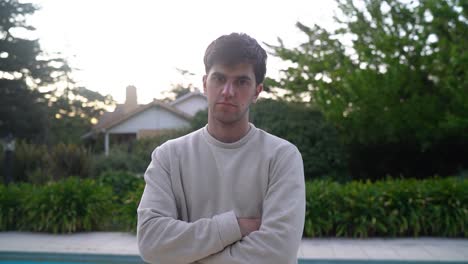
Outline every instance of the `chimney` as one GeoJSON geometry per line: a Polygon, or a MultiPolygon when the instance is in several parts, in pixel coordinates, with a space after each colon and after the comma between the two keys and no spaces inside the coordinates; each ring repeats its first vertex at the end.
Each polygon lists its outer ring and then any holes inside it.
{"type": "Polygon", "coordinates": [[[134,109],[138,106],[137,102],[137,98],[136,87],[132,85],[130,85],[126,87],[126,93],[125,108],[126,112],[130,111],[134,109]]]}

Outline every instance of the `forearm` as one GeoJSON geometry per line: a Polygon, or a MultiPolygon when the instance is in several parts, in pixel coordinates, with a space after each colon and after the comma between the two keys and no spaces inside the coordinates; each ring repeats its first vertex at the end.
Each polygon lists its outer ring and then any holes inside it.
{"type": "Polygon", "coordinates": [[[280,248],[276,247],[277,242],[271,243],[272,241],[267,242],[269,238],[261,238],[263,237],[253,238],[248,237],[239,242],[237,242],[218,253],[212,255],[199,261],[199,263],[208,264],[215,264],[219,263],[228,264],[254,263],[259,264],[264,264],[279,263],[284,264],[297,263],[297,253],[298,247],[294,243],[285,244],[286,248],[280,248]]]}
{"type": "Polygon", "coordinates": [[[237,225],[237,221],[233,212],[229,212],[218,215],[210,219],[203,219],[190,223],[159,215],[153,211],[145,209],[138,210],[139,219],[137,235],[140,252],[144,260],[151,263],[191,263],[221,251],[227,246],[240,239],[240,233],[237,225]]]}
{"type": "Polygon", "coordinates": [[[227,247],[222,251],[201,260],[199,262],[205,264],[212,264],[221,263],[225,264],[250,263],[262,264],[279,263],[283,264],[296,263],[297,259],[297,251],[302,237],[303,221],[304,214],[300,212],[304,210],[299,201],[294,221],[288,216],[284,215],[268,223],[263,223],[259,231],[252,232],[241,240],[227,247]],[[280,219],[282,217],[290,219],[287,222],[280,219]]]}

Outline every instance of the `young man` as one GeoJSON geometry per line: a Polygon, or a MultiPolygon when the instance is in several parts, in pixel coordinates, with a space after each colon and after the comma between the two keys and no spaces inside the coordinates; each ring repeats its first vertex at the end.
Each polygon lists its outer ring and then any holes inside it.
{"type": "Polygon", "coordinates": [[[288,264],[297,263],[297,252],[302,236],[305,211],[305,191],[302,158],[296,147],[289,142],[269,134],[249,123],[249,106],[256,101],[263,88],[267,54],[255,40],[247,35],[234,33],[217,38],[207,48],[204,59],[206,74],[203,78],[204,91],[208,99],[208,124],[204,128],[177,139],[171,140],[160,146],[152,154],[152,160],[145,174],[146,186],[138,210],[138,222],[137,235],[140,253],[145,261],[152,263],[184,264],[189,263],[221,263],[288,264]]]}

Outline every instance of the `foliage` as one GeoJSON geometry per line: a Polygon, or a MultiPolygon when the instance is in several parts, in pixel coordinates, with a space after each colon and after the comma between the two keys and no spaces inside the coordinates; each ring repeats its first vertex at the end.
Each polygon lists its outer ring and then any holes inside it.
{"type": "Polygon", "coordinates": [[[141,198],[143,193],[144,187],[145,186],[144,181],[139,181],[135,189],[130,191],[126,193],[122,200],[122,203],[117,210],[118,214],[117,218],[119,223],[121,227],[120,230],[127,231],[136,232],[137,222],[137,209],[141,198]]]}
{"type": "Polygon", "coordinates": [[[345,168],[346,160],[342,143],[339,140],[337,132],[332,126],[325,121],[322,114],[317,110],[312,107],[299,103],[290,103],[283,101],[264,99],[252,106],[250,117],[251,121],[259,128],[289,141],[298,147],[301,153],[304,164],[304,171],[307,178],[314,178],[328,174],[337,173],[341,173],[345,168]]]}
{"type": "Polygon", "coordinates": [[[108,171],[98,176],[98,182],[102,185],[110,186],[113,191],[112,203],[116,206],[112,213],[112,217],[109,222],[105,225],[103,227],[109,230],[132,231],[132,232],[136,231],[136,212],[143,190],[145,183],[143,179],[132,173],[121,171],[108,171]]]}
{"type": "MultiPolygon", "coordinates": [[[[151,153],[158,146],[170,139],[182,136],[189,132],[189,130],[176,130],[151,138],[145,138],[134,142],[130,148],[127,144],[118,145],[114,145],[108,157],[103,154],[95,154],[83,146],[72,144],[65,144],[61,143],[50,147],[42,144],[33,144],[18,140],[14,154],[13,167],[13,180],[16,182],[26,182],[30,183],[41,184],[62,179],[71,176],[77,176],[81,178],[94,178],[108,171],[124,171],[139,174],[143,174],[151,161],[151,153]]],[[[0,174],[2,177],[4,173],[3,152],[0,146],[0,174]]]]}
{"type": "Polygon", "coordinates": [[[197,112],[194,116],[191,121],[191,126],[193,130],[197,130],[205,126],[208,122],[208,109],[204,110],[202,110],[197,112]]]}
{"type": "Polygon", "coordinates": [[[135,155],[139,157],[147,163],[147,166],[151,160],[151,154],[155,148],[161,145],[167,141],[173,139],[183,136],[191,132],[191,129],[185,129],[168,130],[161,134],[157,136],[138,139],[139,140],[135,142],[134,147],[131,152],[135,155]]]}
{"type": "Polygon", "coordinates": [[[468,141],[468,97],[467,88],[468,40],[465,36],[468,31],[467,6],[456,0],[403,1],[395,0],[368,0],[357,6],[353,0],[340,0],[339,7],[341,15],[336,16],[341,28],[329,31],[316,25],[312,27],[297,23],[298,28],[308,37],[308,41],[293,49],[286,48],[280,39],[279,46],[270,46],[276,55],[294,64],[284,71],[284,77],[277,81],[270,80],[275,86],[288,89],[292,98],[310,97],[310,103],[318,106],[323,112],[340,130],[343,137],[350,145],[351,161],[356,160],[354,175],[362,173],[384,175],[388,173],[398,174],[406,170],[405,175],[417,176],[432,175],[436,173],[450,174],[467,165],[466,160],[468,141]],[[426,154],[427,151],[435,153],[448,147],[452,145],[451,163],[447,164],[426,154]],[[359,157],[364,151],[370,157],[379,157],[384,168],[367,171],[373,165],[360,166],[367,161],[359,157]],[[395,172],[387,171],[401,164],[405,158],[423,155],[421,161],[395,172]],[[387,147],[394,149],[405,146],[401,151],[409,151],[399,157],[401,152],[386,151],[387,147]],[[423,174],[422,165],[427,167],[423,174]]]}
{"type": "Polygon", "coordinates": [[[129,152],[123,150],[116,147],[114,147],[109,151],[109,155],[107,156],[103,153],[94,155],[92,163],[91,175],[96,176],[100,175],[108,171],[127,171],[131,172],[140,173],[144,172],[149,163],[141,159],[135,155],[133,155],[129,152]]]}
{"type": "Polygon", "coordinates": [[[151,161],[151,154],[155,148],[170,139],[176,138],[184,135],[191,131],[184,129],[168,131],[166,133],[153,137],[139,139],[128,144],[113,145],[110,150],[107,157],[104,153],[93,155],[93,163],[91,173],[93,176],[97,176],[109,170],[118,171],[125,171],[142,174],[146,169],[151,161]]]}
{"type": "Polygon", "coordinates": [[[35,29],[26,22],[27,18],[35,13],[38,8],[30,3],[23,3],[16,0],[0,1],[0,138],[11,133],[14,137],[38,143],[79,142],[80,136],[90,129],[92,120],[103,113],[103,109],[113,104],[111,96],[104,96],[82,87],[75,87],[70,75],[71,69],[65,59],[59,54],[53,54],[47,53],[41,49],[38,39],[32,39],[32,34],[35,29]]]}
{"type": "Polygon", "coordinates": [[[77,176],[83,178],[88,177],[90,172],[91,162],[90,152],[82,146],[71,144],[65,144],[61,143],[54,146],[51,150],[49,154],[49,160],[50,168],[55,180],[64,178],[70,176],[77,176]]]}
{"type": "Polygon", "coordinates": [[[353,181],[344,185],[329,181],[312,181],[306,183],[306,215],[304,235],[311,237],[335,236],[340,237],[358,237],[362,238],[377,236],[383,237],[420,236],[468,237],[468,180],[457,178],[448,178],[442,179],[434,178],[423,180],[407,179],[393,180],[389,179],[373,183],[353,181]]]}
{"type": "Polygon", "coordinates": [[[87,132],[91,130],[93,124],[108,108],[116,103],[110,95],[104,96],[97,92],[81,87],[76,88],[66,88],[48,95],[49,99],[49,114],[53,121],[50,125],[50,130],[49,141],[52,143],[71,143],[78,144],[82,143],[81,137],[87,132]]]}
{"type": "Polygon", "coordinates": [[[27,3],[21,3],[15,0],[0,1],[0,100],[0,137],[10,133],[18,137],[34,140],[39,140],[46,134],[47,114],[47,108],[42,94],[36,89],[29,89],[54,83],[65,76],[69,69],[65,61],[60,58],[55,58],[51,55],[46,56],[40,47],[38,40],[30,40],[23,32],[30,32],[35,29],[26,23],[26,17],[33,14],[37,9],[34,5],[27,3]]]}
{"type": "MultiPolygon", "coordinates": [[[[301,103],[294,103],[278,100],[266,99],[262,99],[250,108],[250,121],[257,127],[277,136],[287,140],[296,145],[300,151],[303,159],[306,178],[315,178],[331,174],[334,179],[343,179],[341,175],[345,169],[346,161],[343,145],[339,140],[337,132],[332,126],[325,121],[322,114],[314,108],[301,103]]],[[[197,113],[191,123],[192,129],[198,129],[206,125],[207,121],[207,110],[197,113]]]]}
{"type": "MultiPolygon", "coordinates": [[[[438,178],[422,180],[408,179],[386,180],[373,183],[356,181],[343,184],[330,181],[318,180],[306,182],[306,212],[304,236],[309,237],[387,237],[426,236],[449,237],[468,237],[468,179],[460,177],[442,179],[438,178]]],[[[112,179],[96,181],[89,179],[70,178],[45,185],[18,184],[0,185],[0,231],[15,230],[61,233],[84,231],[109,230],[135,231],[137,217],[136,212],[144,187],[144,180],[129,180],[131,187],[123,186],[132,175],[118,172],[114,175],[110,172],[104,176],[112,179]]]]}
{"type": "MultiPolygon", "coordinates": [[[[89,150],[81,146],[70,144],[58,144],[54,146],[48,147],[42,144],[34,144],[23,141],[18,141],[14,152],[13,167],[13,180],[16,182],[25,182],[37,184],[43,184],[53,180],[57,180],[71,176],[77,176],[84,178],[90,177],[92,156],[89,150]]],[[[0,164],[0,175],[3,175],[3,152],[0,155],[2,162],[0,164]]]]}
{"type": "Polygon", "coordinates": [[[19,182],[44,183],[51,179],[50,174],[50,166],[48,153],[49,151],[45,145],[33,144],[29,144],[23,141],[18,141],[15,148],[13,164],[13,177],[14,181],[19,182]]]}
{"type": "Polygon", "coordinates": [[[0,184],[0,231],[17,230],[19,217],[22,212],[22,206],[25,200],[25,194],[31,193],[32,189],[31,185],[24,184],[16,185],[11,185],[7,186],[0,184]]]}
{"type": "Polygon", "coordinates": [[[35,141],[41,141],[40,137],[46,133],[46,118],[47,110],[44,104],[40,101],[41,96],[39,92],[35,90],[30,90],[20,81],[15,81],[5,80],[0,78],[0,136],[2,138],[10,133],[16,137],[25,138],[35,141]]]}
{"type": "Polygon", "coordinates": [[[19,222],[19,229],[38,232],[67,233],[83,231],[99,230],[102,223],[107,221],[113,209],[112,200],[108,198],[112,197],[112,191],[110,187],[98,185],[95,181],[90,179],[83,180],[72,177],[68,178],[68,179],[35,188],[30,193],[22,193],[25,197],[22,206],[22,214],[17,218],[19,222]]]}
{"type": "Polygon", "coordinates": [[[66,233],[84,231],[112,230],[129,231],[135,231],[136,225],[136,210],[144,188],[144,181],[132,175],[122,173],[113,177],[110,173],[102,177],[109,176],[113,179],[102,179],[98,182],[90,179],[81,179],[73,177],[44,185],[18,184],[12,184],[5,186],[0,184],[0,231],[15,230],[60,233],[66,233]],[[127,181],[126,177],[132,177],[136,180],[127,181]],[[127,182],[131,182],[130,186],[123,186],[127,182]]]}
{"type": "Polygon", "coordinates": [[[135,174],[129,172],[121,171],[107,171],[101,175],[96,179],[100,183],[112,187],[113,192],[115,196],[114,200],[118,203],[121,203],[126,195],[130,192],[136,190],[141,183],[144,182],[142,178],[138,178],[135,174]]]}

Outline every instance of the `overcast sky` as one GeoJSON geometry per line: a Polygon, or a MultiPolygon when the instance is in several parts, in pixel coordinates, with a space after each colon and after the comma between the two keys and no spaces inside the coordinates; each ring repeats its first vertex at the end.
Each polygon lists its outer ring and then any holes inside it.
{"type": "MultiPolygon", "coordinates": [[[[111,94],[120,104],[125,98],[125,88],[128,84],[137,86],[139,103],[147,103],[153,99],[161,97],[160,92],[171,88],[171,83],[190,82],[201,88],[201,79],[204,72],[203,59],[204,51],[210,42],[221,35],[233,32],[245,32],[261,42],[277,44],[276,38],[280,36],[288,47],[295,47],[306,38],[294,25],[298,21],[310,26],[316,23],[325,27],[333,27],[334,0],[311,0],[265,1],[243,0],[230,1],[202,0],[195,1],[185,0],[158,1],[142,0],[98,0],[68,0],[64,1],[50,0],[33,0],[41,9],[28,21],[38,29],[35,35],[40,38],[42,48],[48,52],[61,52],[69,61],[72,67],[80,69],[74,72],[74,79],[81,85],[104,94],[111,94]],[[175,68],[180,68],[196,74],[190,79],[183,80],[175,68]]],[[[269,56],[267,75],[273,77],[278,76],[278,70],[284,66],[279,59],[269,56]]]]}

